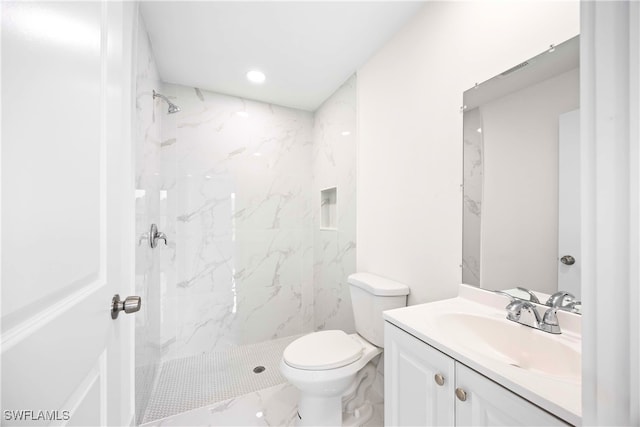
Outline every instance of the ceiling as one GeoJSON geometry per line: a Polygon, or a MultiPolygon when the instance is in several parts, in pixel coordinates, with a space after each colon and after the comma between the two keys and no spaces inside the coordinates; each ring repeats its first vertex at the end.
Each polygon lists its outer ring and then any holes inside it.
{"type": "Polygon", "coordinates": [[[191,86],[226,94],[312,111],[316,109],[352,74],[420,9],[422,2],[389,1],[361,2],[320,1],[314,2],[246,2],[238,1],[216,2],[162,1],[158,2],[140,2],[141,13],[149,35],[160,76],[166,82],[191,86]],[[246,78],[246,72],[258,68],[266,74],[266,81],[260,85],[250,83],[246,78]]]}

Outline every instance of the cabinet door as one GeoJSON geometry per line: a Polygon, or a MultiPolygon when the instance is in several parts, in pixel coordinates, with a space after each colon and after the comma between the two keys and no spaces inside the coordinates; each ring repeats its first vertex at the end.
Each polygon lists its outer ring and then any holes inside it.
{"type": "Polygon", "coordinates": [[[554,416],[462,364],[456,362],[456,387],[466,391],[466,400],[455,399],[455,414],[457,426],[566,426],[567,424],[554,416]]]}
{"type": "Polygon", "coordinates": [[[455,364],[454,360],[391,324],[385,321],[385,351],[384,355],[385,387],[385,426],[452,426],[454,422],[454,378],[455,364]],[[439,386],[434,378],[438,374],[444,378],[444,383],[439,386]]]}

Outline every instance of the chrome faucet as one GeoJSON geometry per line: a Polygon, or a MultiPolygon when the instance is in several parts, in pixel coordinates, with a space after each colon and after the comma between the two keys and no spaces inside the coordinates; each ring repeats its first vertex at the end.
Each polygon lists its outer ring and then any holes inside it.
{"type": "Polygon", "coordinates": [[[560,309],[573,312],[581,312],[576,306],[581,306],[581,301],[576,300],[574,295],[566,291],[558,291],[549,297],[545,304],[547,306],[560,308],[560,309]]]}
{"type": "Polygon", "coordinates": [[[505,308],[507,311],[507,319],[524,325],[550,333],[557,334],[561,333],[557,316],[557,311],[560,307],[553,307],[547,310],[542,317],[541,317],[535,304],[528,301],[513,299],[505,308]],[[522,319],[522,314],[523,310],[530,314],[527,319],[522,319]]]}

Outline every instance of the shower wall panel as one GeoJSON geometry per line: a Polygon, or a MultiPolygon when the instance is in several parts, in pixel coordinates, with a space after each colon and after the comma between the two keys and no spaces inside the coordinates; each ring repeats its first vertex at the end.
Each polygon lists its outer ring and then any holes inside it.
{"type": "Polygon", "coordinates": [[[136,61],[135,138],[135,205],[136,219],[135,224],[136,238],[135,269],[135,284],[136,294],[142,298],[142,309],[135,314],[136,418],[140,422],[148,402],[160,358],[160,289],[159,285],[160,263],[158,250],[152,250],[148,243],[148,232],[151,223],[158,223],[160,216],[160,182],[161,160],[160,147],[162,127],[162,118],[166,109],[161,105],[155,105],[151,91],[160,89],[160,80],[143,20],[138,18],[136,61]]]}
{"type": "Polygon", "coordinates": [[[349,275],[355,272],[356,262],[356,75],[345,82],[315,113],[313,133],[313,196],[314,226],[314,269],[313,273],[314,301],[314,326],[315,330],[341,329],[350,333],[355,332],[351,301],[347,279],[349,275]],[[335,228],[323,229],[321,221],[321,190],[336,187],[336,217],[335,228]]]}
{"type": "Polygon", "coordinates": [[[313,117],[311,113],[223,95],[189,87],[165,84],[163,90],[183,111],[172,116],[165,129],[162,145],[163,210],[166,214],[165,227],[170,239],[162,300],[162,334],[165,360],[226,349],[232,346],[259,342],[313,330],[312,272],[313,268],[312,221],[312,135],[313,117]]]}

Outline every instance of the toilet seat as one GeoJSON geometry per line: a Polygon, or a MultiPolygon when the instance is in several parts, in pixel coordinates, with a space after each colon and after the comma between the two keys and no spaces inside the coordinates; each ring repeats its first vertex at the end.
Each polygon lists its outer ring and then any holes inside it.
{"type": "Polygon", "coordinates": [[[361,358],[364,349],[361,343],[344,332],[340,330],[330,330],[312,333],[297,339],[287,346],[283,354],[283,359],[287,365],[299,369],[317,371],[335,369],[351,364],[361,358]]]}

